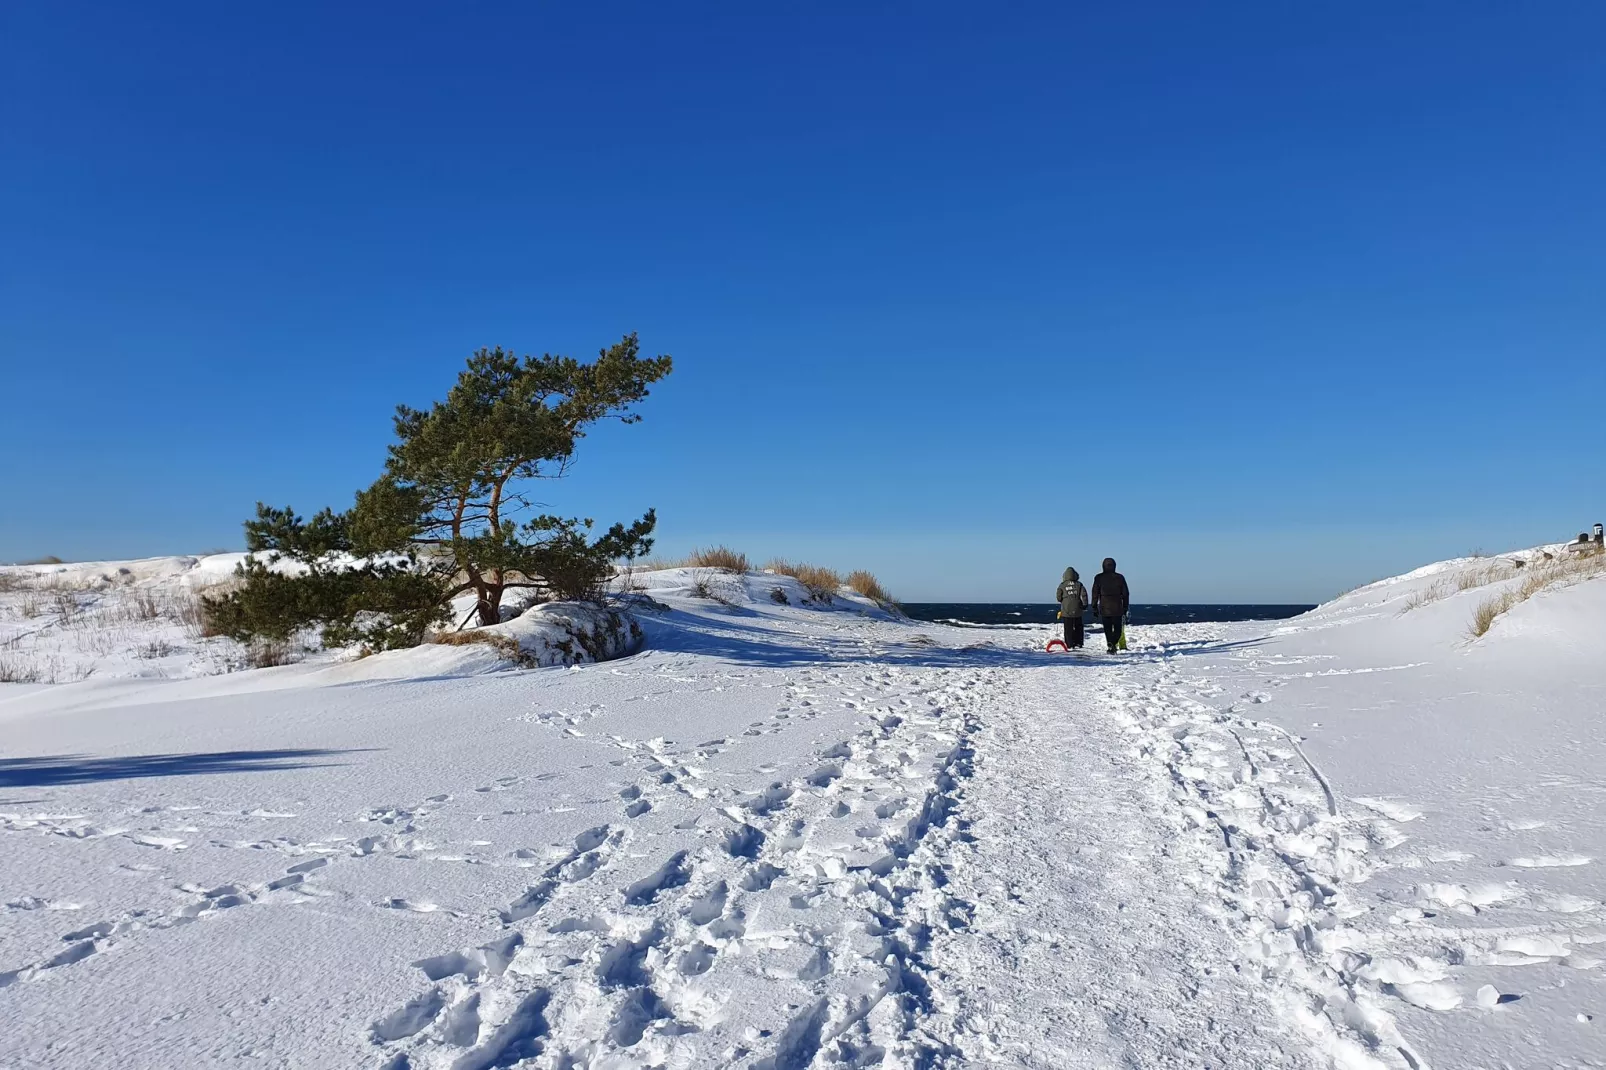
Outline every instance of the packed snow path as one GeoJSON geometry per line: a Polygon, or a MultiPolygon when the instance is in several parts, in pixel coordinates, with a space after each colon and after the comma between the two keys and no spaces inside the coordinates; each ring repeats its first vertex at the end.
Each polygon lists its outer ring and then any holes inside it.
{"type": "MultiPolygon", "coordinates": [[[[1363,595],[1294,624],[1139,629],[1135,651],[1119,658],[1042,655],[1043,630],[943,628],[771,604],[761,586],[718,605],[659,590],[673,609],[650,616],[650,651],[612,665],[328,686],[330,670],[283,669],[208,680],[74,685],[1,692],[0,869],[0,1067],[251,1065],[385,1068],[860,1067],[1439,1067],[1598,1064],[1602,951],[1599,808],[1567,801],[1599,779],[1599,721],[1563,713],[1602,691],[1599,673],[1547,684],[1550,712],[1501,743],[1502,767],[1532,773],[1500,784],[1475,740],[1446,747],[1441,723],[1366,725],[1384,699],[1440,694],[1422,674],[1443,652],[1345,649],[1334,640],[1391,619],[1363,595]],[[1416,730],[1439,743],[1428,764],[1416,730]]],[[[1587,600],[1568,633],[1606,620],[1587,600]]],[[[1457,719],[1495,721],[1461,693],[1457,719]]],[[[1489,668],[1458,653],[1457,682],[1489,668]]]]}

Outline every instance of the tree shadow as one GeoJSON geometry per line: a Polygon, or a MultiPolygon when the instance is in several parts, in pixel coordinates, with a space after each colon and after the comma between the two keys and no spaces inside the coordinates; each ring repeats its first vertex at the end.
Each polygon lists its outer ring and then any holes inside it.
{"type": "Polygon", "coordinates": [[[342,750],[314,749],[245,750],[178,754],[160,754],[97,758],[79,754],[50,755],[31,758],[0,758],[0,788],[55,786],[125,779],[268,771],[324,767],[345,764],[336,762],[314,762],[309,759],[376,749],[363,748],[342,750]]]}
{"type": "Polygon", "coordinates": [[[1055,664],[1051,657],[1034,648],[1000,646],[983,638],[965,648],[922,642],[918,630],[899,638],[841,636],[790,632],[741,624],[724,617],[712,628],[704,630],[661,618],[647,623],[649,639],[645,652],[694,654],[716,657],[739,663],[785,668],[822,664],[885,663],[932,667],[1039,667],[1055,664]]]}

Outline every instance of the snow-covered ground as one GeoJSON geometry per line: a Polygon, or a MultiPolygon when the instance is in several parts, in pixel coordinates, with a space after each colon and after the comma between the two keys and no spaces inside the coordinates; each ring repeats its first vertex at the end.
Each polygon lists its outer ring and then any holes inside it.
{"type": "MultiPolygon", "coordinates": [[[[689,572],[647,573],[643,652],[575,668],[509,669],[490,646],[444,647],[217,675],[233,654],[136,605],[80,682],[0,686],[0,1067],[599,1068],[1022,1067],[1600,1067],[1606,1031],[1606,579],[1543,591],[1469,641],[1466,625],[1480,599],[1518,578],[1468,559],[1366,587],[1294,621],[1136,628],[1125,656],[1042,654],[1048,630],[955,628],[892,619],[861,599],[815,607],[786,578],[716,576],[716,600],[696,597],[689,572]],[[148,629],[172,625],[166,656],[141,654],[148,629]]],[[[0,590],[0,652],[84,659],[68,619],[49,634],[0,590]]],[[[200,563],[75,566],[114,578],[95,597],[112,613],[133,587],[177,599],[200,563]]]]}

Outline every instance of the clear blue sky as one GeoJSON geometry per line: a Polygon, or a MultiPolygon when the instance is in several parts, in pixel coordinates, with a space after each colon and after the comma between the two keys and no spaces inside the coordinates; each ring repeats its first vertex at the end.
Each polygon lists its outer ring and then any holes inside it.
{"type": "Polygon", "coordinates": [[[1606,4],[887,4],[870,16],[850,5],[652,4],[9,4],[0,20],[0,556],[126,557],[235,545],[254,502],[342,506],[378,472],[396,403],[428,404],[480,345],[587,355],[630,330],[678,363],[635,425],[595,434],[550,505],[611,520],[657,506],[665,552],[707,542],[873,570],[906,599],[1047,599],[1062,566],[1120,557],[1139,601],[1309,600],[1437,557],[1564,538],[1606,514],[1606,4]]]}

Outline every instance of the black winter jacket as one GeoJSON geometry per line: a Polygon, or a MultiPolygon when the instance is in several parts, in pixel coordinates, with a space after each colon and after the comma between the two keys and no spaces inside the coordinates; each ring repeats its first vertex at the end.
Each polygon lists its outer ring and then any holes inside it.
{"type": "Polygon", "coordinates": [[[1126,579],[1118,572],[1111,570],[1101,572],[1095,579],[1092,590],[1091,602],[1095,610],[1101,617],[1112,618],[1125,616],[1130,607],[1130,594],[1126,579]]]}

